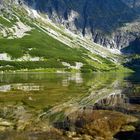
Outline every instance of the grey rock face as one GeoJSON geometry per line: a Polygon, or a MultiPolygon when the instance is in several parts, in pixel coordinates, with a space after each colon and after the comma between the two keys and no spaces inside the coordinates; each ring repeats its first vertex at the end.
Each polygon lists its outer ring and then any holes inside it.
{"type": "Polygon", "coordinates": [[[24,0],[25,3],[40,11],[48,14],[49,16],[54,22],[62,24],[75,33],[80,34],[89,38],[95,42],[100,44],[106,47],[112,48],[116,48],[120,49],[129,45],[129,42],[131,42],[140,37],[140,0],[75,0],[24,0]]]}
{"type": "Polygon", "coordinates": [[[138,0],[121,0],[130,7],[133,8],[140,7],[140,1],[138,0]]]}

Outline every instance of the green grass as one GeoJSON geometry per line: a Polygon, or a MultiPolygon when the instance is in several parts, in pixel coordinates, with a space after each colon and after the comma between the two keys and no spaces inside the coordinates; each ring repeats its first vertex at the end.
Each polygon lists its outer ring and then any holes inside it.
{"type": "MultiPolygon", "coordinates": [[[[64,68],[64,66],[60,63],[64,61],[73,64],[75,64],[75,62],[79,62],[79,61],[84,63],[85,61],[83,58],[84,54],[81,52],[84,50],[74,49],[69,47],[46,34],[37,30],[33,30],[28,34],[31,34],[20,39],[8,39],[8,40],[5,38],[0,39],[0,52],[3,53],[7,53],[14,59],[22,57],[23,55],[28,53],[29,54],[34,57],[34,56],[43,57],[45,60],[45,62],[42,61],[38,62],[12,62],[0,61],[0,66],[12,66],[7,69],[21,69],[29,68],[27,69],[44,68],[64,68]],[[32,50],[29,49],[32,48],[32,50]]],[[[3,67],[1,69],[3,70],[4,68],[3,67]]],[[[6,67],[5,69],[6,69],[8,68],[6,67]]]]}
{"type": "Polygon", "coordinates": [[[53,59],[52,60],[44,61],[38,61],[32,62],[34,61],[25,61],[21,62],[17,61],[0,61],[0,70],[4,70],[8,69],[11,70],[15,70],[19,69],[17,70],[28,69],[34,69],[49,68],[64,68],[64,66],[60,62],[53,59]]]}
{"type": "Polygon", "coordinates": [[[8,21],[1,16],[0,17],[0,24],[2,24],[4,26],[8,27],[12,27],[13,24],[9,21],[8,21]]]}
{"type": "Polygon", "coordinates": [[[80,50],[76,49],[73,49],[65,45],[53,38],[42,32],[40,32],[36,30],[32,30],[29,36],[26,36],[20,39],[8,39],[10,40],[4,39],[0,39],[0,52],[5,52],[9,54],[14,58],[18,58],[22,57],[25,53],[29,53],[32,56],[36,56],[43,57],[47,59],[53,58],[67,61],[77,61],[81,60],[82,61],[81,53],[80,50]],[[29,52],[29,48],[32,48],[31,52],[30,50],[29,52]]]}

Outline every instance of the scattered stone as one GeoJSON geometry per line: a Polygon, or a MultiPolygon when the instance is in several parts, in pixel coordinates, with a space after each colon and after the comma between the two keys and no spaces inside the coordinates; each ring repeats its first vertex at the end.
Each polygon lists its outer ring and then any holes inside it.
{"type": "Polygon", "coordinates": [[[0,120],[0,126],[8,127],[13,125],[13,124],[9,122],[2,120],[4,121],[0,120]]]}
{"type": "MultiPolygon", "coordinates": [[[[69,120],[68,124],[67,126],[71,127],[75,126],[75,130],[77,134],[82,134],[82,137],[86,135],[89,135],[85,137],[88,139],[92,139],[93,138],[99,140],[112,140],[114,135],[119,132],[123,130],[132,130],[136,129],[132,126],[127,125],[130,123],[132,123],[138,121],[138,119],[134,117],[118,112],[114,111],[100,110],[95,110],[86,112],[86,110],[81,112],[76,112],[70,115],[68,120],[69,120]]],[[[66,120],[65,123],[67,124],[66,120]]],[[[68,129],[71,130],[71,128],[68,129]]],[[[72,135],[69,136],[72,137],[72,135]]]]}
{"type": "Polygon", "coordinates": [[[67,131],[66,134],[69,138],[71,138],[75,136],[76,136],[76,132],[73,132],[67,131]]]}

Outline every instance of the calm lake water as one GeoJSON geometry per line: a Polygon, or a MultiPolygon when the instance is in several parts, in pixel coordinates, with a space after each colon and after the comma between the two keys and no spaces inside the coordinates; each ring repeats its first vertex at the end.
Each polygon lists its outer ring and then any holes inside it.
{"type": "MultiPolygon", "coordinates": [[[[140,75],[135,73],[133,74],[111,73],[105,73],[83,74],[77,73],[69,74],[60,74],[46,73],[20,72],[18,73],[8,73],[0,74],[0,129],[5,129],[5,124],[3,126],[3,121],[7,122],[6,123],[12,123],[12,127],[10,124],[6,124],[6,128],[11,130],[16,129],[19,131],[26,128],[22,128],[23,124],[18,122],[30,122],[38,118],[46,119],[48,124],[51,125],[55,122],[62,119],[66,115],[73,113],[75,111],[85,107],[119,111],[125,114],[129,114],[140,118],[140,75]]],[[[17,140],[20,139],[16,137],[14,133],[10,134],[8,129],[8,133],[0,133],[0,140],[17,140]]],[[[45,140],[44,136],[36,135],[38,136],[33,135],[27,136],[24,135],[26,140],[45,140]]]]}

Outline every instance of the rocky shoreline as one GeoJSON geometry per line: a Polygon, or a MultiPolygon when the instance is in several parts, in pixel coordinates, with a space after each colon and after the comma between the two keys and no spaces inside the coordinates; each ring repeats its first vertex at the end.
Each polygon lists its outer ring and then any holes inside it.
{"type": "Polygon", "coordinates": [[[137,125],[139,122],[137,118],[131,115],[128,115],[115,111],[91,108],[83,108],[66,116],[60,120],[50,123],[45,117],[44,119],[40,118],[39,117],[40,112],[38,110],[38,113],[28,109],[22,105],[18,106],[10,107],[12,106],[5,107],[0,109],[0,139],[4,140],[8,140],[9,135],[11,139],[12,140],[19,139],[24,140],[28,140],[28,139],[32,140],[36,137],[36,140],[54,140],[58,139],[63,140],[111,140],[115,139],[114,137],[116,134],[116,136],[125,132],[132,132],[139,131],[138,129],[138,125],[137,125]]]}

